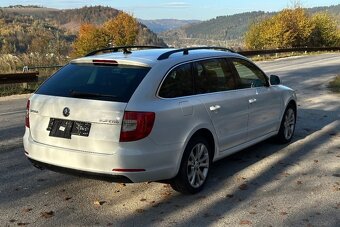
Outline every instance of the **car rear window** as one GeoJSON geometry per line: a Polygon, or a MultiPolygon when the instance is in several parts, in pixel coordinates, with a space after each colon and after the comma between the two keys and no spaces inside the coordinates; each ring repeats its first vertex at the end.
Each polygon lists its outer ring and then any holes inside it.
{"type": "Polygon", "coordinates": [[[36,94],[67,97],[112,101],[121,102],[128,102],[134,92],[150,69],[151,68],[143,67],[124,65],[105,65],[83,64],[79,64],[71,63],[62,68],[42,84],[36,92],[36,94]]]}

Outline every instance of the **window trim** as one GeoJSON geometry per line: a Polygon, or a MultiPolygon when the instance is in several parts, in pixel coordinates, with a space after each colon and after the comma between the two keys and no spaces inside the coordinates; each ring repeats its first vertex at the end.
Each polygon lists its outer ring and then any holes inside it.
{"type": "MultiPolygon", "coordinates": [[[[222,91],[213,92],[200,94],[195,94],[187,96],[184,96],[169,98],[160,97],[159,92],[165,80],[172,70],[181,65],[187,64],[190,63],[191,65],[191,69],[193,72],[193,63],[201,61],[215,59],[219,59],[223,60],[227,62],[227,64],[233,64],[230,60],[234,59],[238,59],[246,61],[253,65],[261,71],[265,77],[268,86],[264,86],[266,87],[270,87],[268,76],[255,64],[248,60],[248,59],[236,56],[216,56],[214,57],[208,57],[197,59],[190,60],[179,63],[178,63],[173,66],[166,72],[158,86],[157,90],[156,91],[155,97],[164,100],[169,100],[184,99],[190,97],[195,97],[205,95],[216,94],[220,93],[233,92],[241,90],[250,89],[255,89],[253,88],[247,88],[237,89],[222,91]]],[[[233,72],[234,74],[235,67],[234,67],[230,65],[229,66],[233,72]]],[[[195,82],[194,75],[192,75],[193,79],[194,86],[195,86],[195,82]]]]}

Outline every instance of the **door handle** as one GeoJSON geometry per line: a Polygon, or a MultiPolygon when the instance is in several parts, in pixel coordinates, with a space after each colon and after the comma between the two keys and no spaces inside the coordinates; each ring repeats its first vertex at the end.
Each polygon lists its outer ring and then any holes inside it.
{"type": "Polygon", "coordinates": [[[222,107],[218,105],[214,105],[216,106],[211,106],[209,107],[210,111],[216,111],[222,107]]]}
{"type": "Polygon", "coordinates": [[[249,99],[249,103],[251,104],[256,102],[258,100],[255,98],[251,98],[253,99],[249,99]]]}

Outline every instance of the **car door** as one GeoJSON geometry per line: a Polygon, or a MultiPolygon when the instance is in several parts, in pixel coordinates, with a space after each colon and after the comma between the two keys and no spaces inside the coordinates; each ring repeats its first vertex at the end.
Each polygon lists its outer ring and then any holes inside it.
{"type": "Polygon", "coordinates": [[[205,106],[207,112],[208,112],[217,135],[220,152],[236,146],[245,142],[247,138],[248,107],[248,101],[252,95],[250,90],[237,90],[236,87],[232,71],[225,59],[211,59],[199,61],[194,63],[194,82],[195,92],[205,106]]]}
{"type": "Polygon", "coordinates": [[[269,86],[268,80],[265,74],[256,66],[252,63],[248,61],[241,59],[232,59],[231,61],[234,68],[239,79],[239,84],[240,88],[248,90],[251,92],[251,96],[248,101],[249,105],[249,109],[248,132],[247,140],[250,141],[255,139],[266,135],[277,130],[278,120],[279,122],[282,110],[282,101],[280,97],[273,88],[269,86]]]}

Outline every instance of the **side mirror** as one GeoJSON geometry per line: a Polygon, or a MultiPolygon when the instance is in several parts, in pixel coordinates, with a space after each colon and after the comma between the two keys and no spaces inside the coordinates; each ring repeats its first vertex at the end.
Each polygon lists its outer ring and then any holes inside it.
{"type": "Polygon", "coordinates": [[[270,78],[270,84],[273,85],[278,85],[282,82],[281,81],[279,77],[275,75],[271,75],[270,78]]]}

